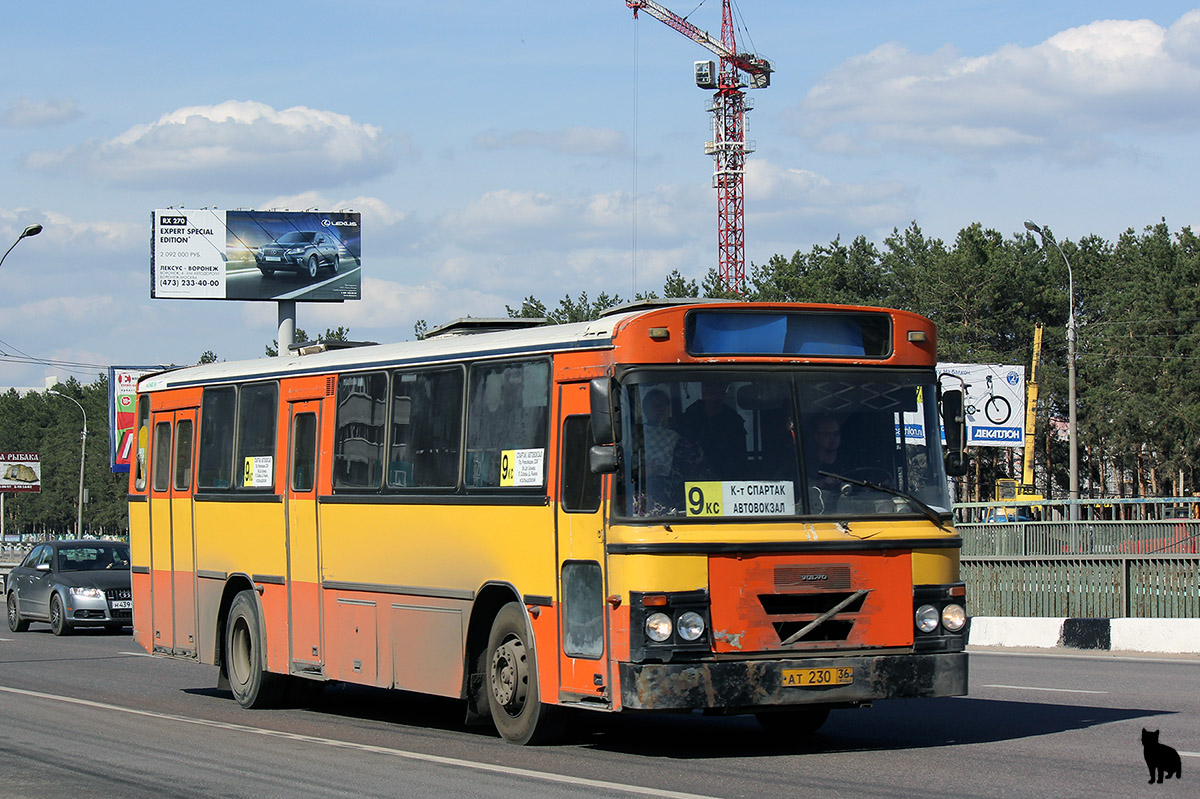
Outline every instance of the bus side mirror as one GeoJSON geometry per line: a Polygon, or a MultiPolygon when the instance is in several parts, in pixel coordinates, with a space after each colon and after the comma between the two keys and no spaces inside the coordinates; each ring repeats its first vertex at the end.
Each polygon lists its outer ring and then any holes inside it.
{"type": "Polygon", "coordinates": [[[963,392],[959,390],[941,391],[940,401],[947,451],[944,461],[946,474],[953,477],[962,476],[967,473],[967,464],[965,451],[966,429],[963,402],[963,392]]]}
{"type": "Polygon", "coordinates": [[[590,383],[590,417],[593,439],[598,445],[612,445],[620,442],[620,409],[619,392],[613,379],[606,377],[592,379],[590,383]]]}
{"type": "Polygon", "coordinates": [[[614,445],[594,445],[588,450],[588,462],[590,471],[595,474],[613,473],[619,470],[619,449],[614,445]]]}

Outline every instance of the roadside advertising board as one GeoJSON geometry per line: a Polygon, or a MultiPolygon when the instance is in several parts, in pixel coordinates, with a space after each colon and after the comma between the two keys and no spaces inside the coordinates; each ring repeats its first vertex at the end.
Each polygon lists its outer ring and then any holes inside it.
{"type": "Polygon", "coordinates": [[[361,298],[361,255],[360,214],[355,212],[225,211],[210,209],[167,209],[152,211],[151,298],[164,299],[282,300],[339,302],[361,298]]]}
{"type": "Polygon", "coordinates": [[[967,447],[1020,447],[1024,446],[1026,405],[1025,367],[995,364],[966,364],[944,363],[936,367],[943,389],[963,388],[967,427],[967,447]]]}
{"type": "Polygon", "coordinates": [[[40,492],[41,486],[41,473],[40,454],[28,452],[0,452],[0,492],[40,492]]]}
{"type": "Polygon", "coordinates": [[[136,423],[136,390],[137,380],[144,375],[162,371],[162,366],[110,366],[108,375],[109,397],[110,464],[112,473],[128,473],[134,450],[133,446],[136,423]]]}

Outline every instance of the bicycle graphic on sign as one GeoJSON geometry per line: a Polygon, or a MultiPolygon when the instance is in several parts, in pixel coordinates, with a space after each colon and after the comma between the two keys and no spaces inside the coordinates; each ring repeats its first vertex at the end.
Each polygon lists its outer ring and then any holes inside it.
{"type": "Polygon", "coordinates": [[[1002,425],[1011,418],[1011,403],[1004,397],[993,392],[993,375],[986,375],[987,396],[982,400],[982,408],[970,402],[969,398],[970,386],[965,384],[965,392],[968,396],[968,403],[964,411],[970,416],[974,416],[982,409],[984,415],[992,424],[997,426],[1002,425]]]}

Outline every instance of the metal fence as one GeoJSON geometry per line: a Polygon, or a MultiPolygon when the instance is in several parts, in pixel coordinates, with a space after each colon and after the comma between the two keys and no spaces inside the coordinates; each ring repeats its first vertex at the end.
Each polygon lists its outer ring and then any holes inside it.
{"type": "Polygon", "coordinates": [[[1200,520],[1168,519],[1124,521],[1059,521],[957,524],[963,538],[962,571],[970,614],[978,616],[1200,618],[1200,520]]]}
{"type": "Polygon", "coordinates": [[[1200,557],[1196,556],[1129,556],[1008,557],[1004,558],[963,557],[962,574],[967,587],[967,607],[973,616],[1080,617],[1089,618],[1200,618],[1200,557]]]}
{"type": "Polygon", "coordinates": [[[961,524],[955,525],[963,538],[962,556],[1142,555],[1181,554],[1200,554],[1200,520],[1164,520],[1160,521],[1087,521],[1074,523],[1062,521],[961,524]]]}

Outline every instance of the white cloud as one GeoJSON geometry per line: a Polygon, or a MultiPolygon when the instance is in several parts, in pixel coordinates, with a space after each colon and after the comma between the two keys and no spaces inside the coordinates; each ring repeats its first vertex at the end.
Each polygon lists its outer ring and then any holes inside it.
{"type": "Polygon", "coordinates": [[[825,176],[810,170],[781,167],[765,159],[747,160],[745,182],[749,224],[760,230],[766,228],[772,236],[779,234],[797,236],[799,224],[804,220],[820,219],[836,223],[836,229],[869,229],[891,224],[896,218],[910,218],[913,212],[912,191],[900,181],[884,181],[876,183],[836,183],[825,176]]]}
{"type": "Polygon", "coordinates": [[[33,100],[29,98],[19,98],[12,101],[7,108],[0,110],[0,127],[23,128],[46,127],[66,123],[82,116],[76,107],[73,100],[33,100]]]}
{"type": "Polygon", "coordinates": [[[1166,30],[1150,20],[1103,20],[1065,30],[1030,48],[1007,45],[982,57],[965,57],[948,47],[929,54],[912,53],[898,44],[886,44],[851,59],[822,77],[797,110],[804,132],[820,151],[856,155],[886,146],[954,153],[966,157],[1016,156],[1039,152],[1065,159],[1092,159],[1115,151],[1111,138],[1129,130],[1192,130],[1200,118],[1200,11],[1192,11],[1166,30]]]}
{"type": "Polygon", "coordinates": [[[405,213],[393,208],[386,202],[380,198],[361,195],[353,198],[332,198],[317,191],[308,191],[296,194],[275,196],[262,203],[261,209],[276,209],[297,210],[313,208],[323,211],[352,211],[361,213],[364,226],[379,227],[389,227],[401,223],[406,217],[405,213]]]}
{"type": "Polygon", "coordinates": [[[26,169],[56,173],[80,173],[113,185],[222,189],[244,191],[271,185],[285,192],[340,185],[376,176],[393,169],[392,140],[377,126],[357,122],[342,114],[299,106],[278,110],[259,102],[228,101],[218,105],[185,107],[166,114],[153,123],[136,125],[113,139],[92,141],[64,149],[32,152],[24,161],[26,169]]]}
{"type": "Polygon", "coordinates": [[[626,134],[611,129],[576,126],[558,131],[541,131],[521,130],[501,135],[493,132],[482,133],[475,138],[475,145],[482,149],[498,149],[521,148],[544,149],[558,154],[615,157],[626,157],[631,153],[626,134]]]}
{"type": "Polygon", "coordinates": [[[673,238],[695,229],[697,212],[704,213],[695,203],[696,197],[710,198],[710,193],[690,193],[670,187],[658,187],[638,196],[636,207],[629,193],[615,192],[572,196],[542,192],[499,190],[486,193],[461,210],[444,214],[439,226],[442,236],[454,239],[460,246],[492,252],[514,253],[527,250],[531,241],[538,242],[539,249],[551,249],[608,246],[626,247],[632,235],[635,212],[639,237],[648,242],[673,238]]]}

